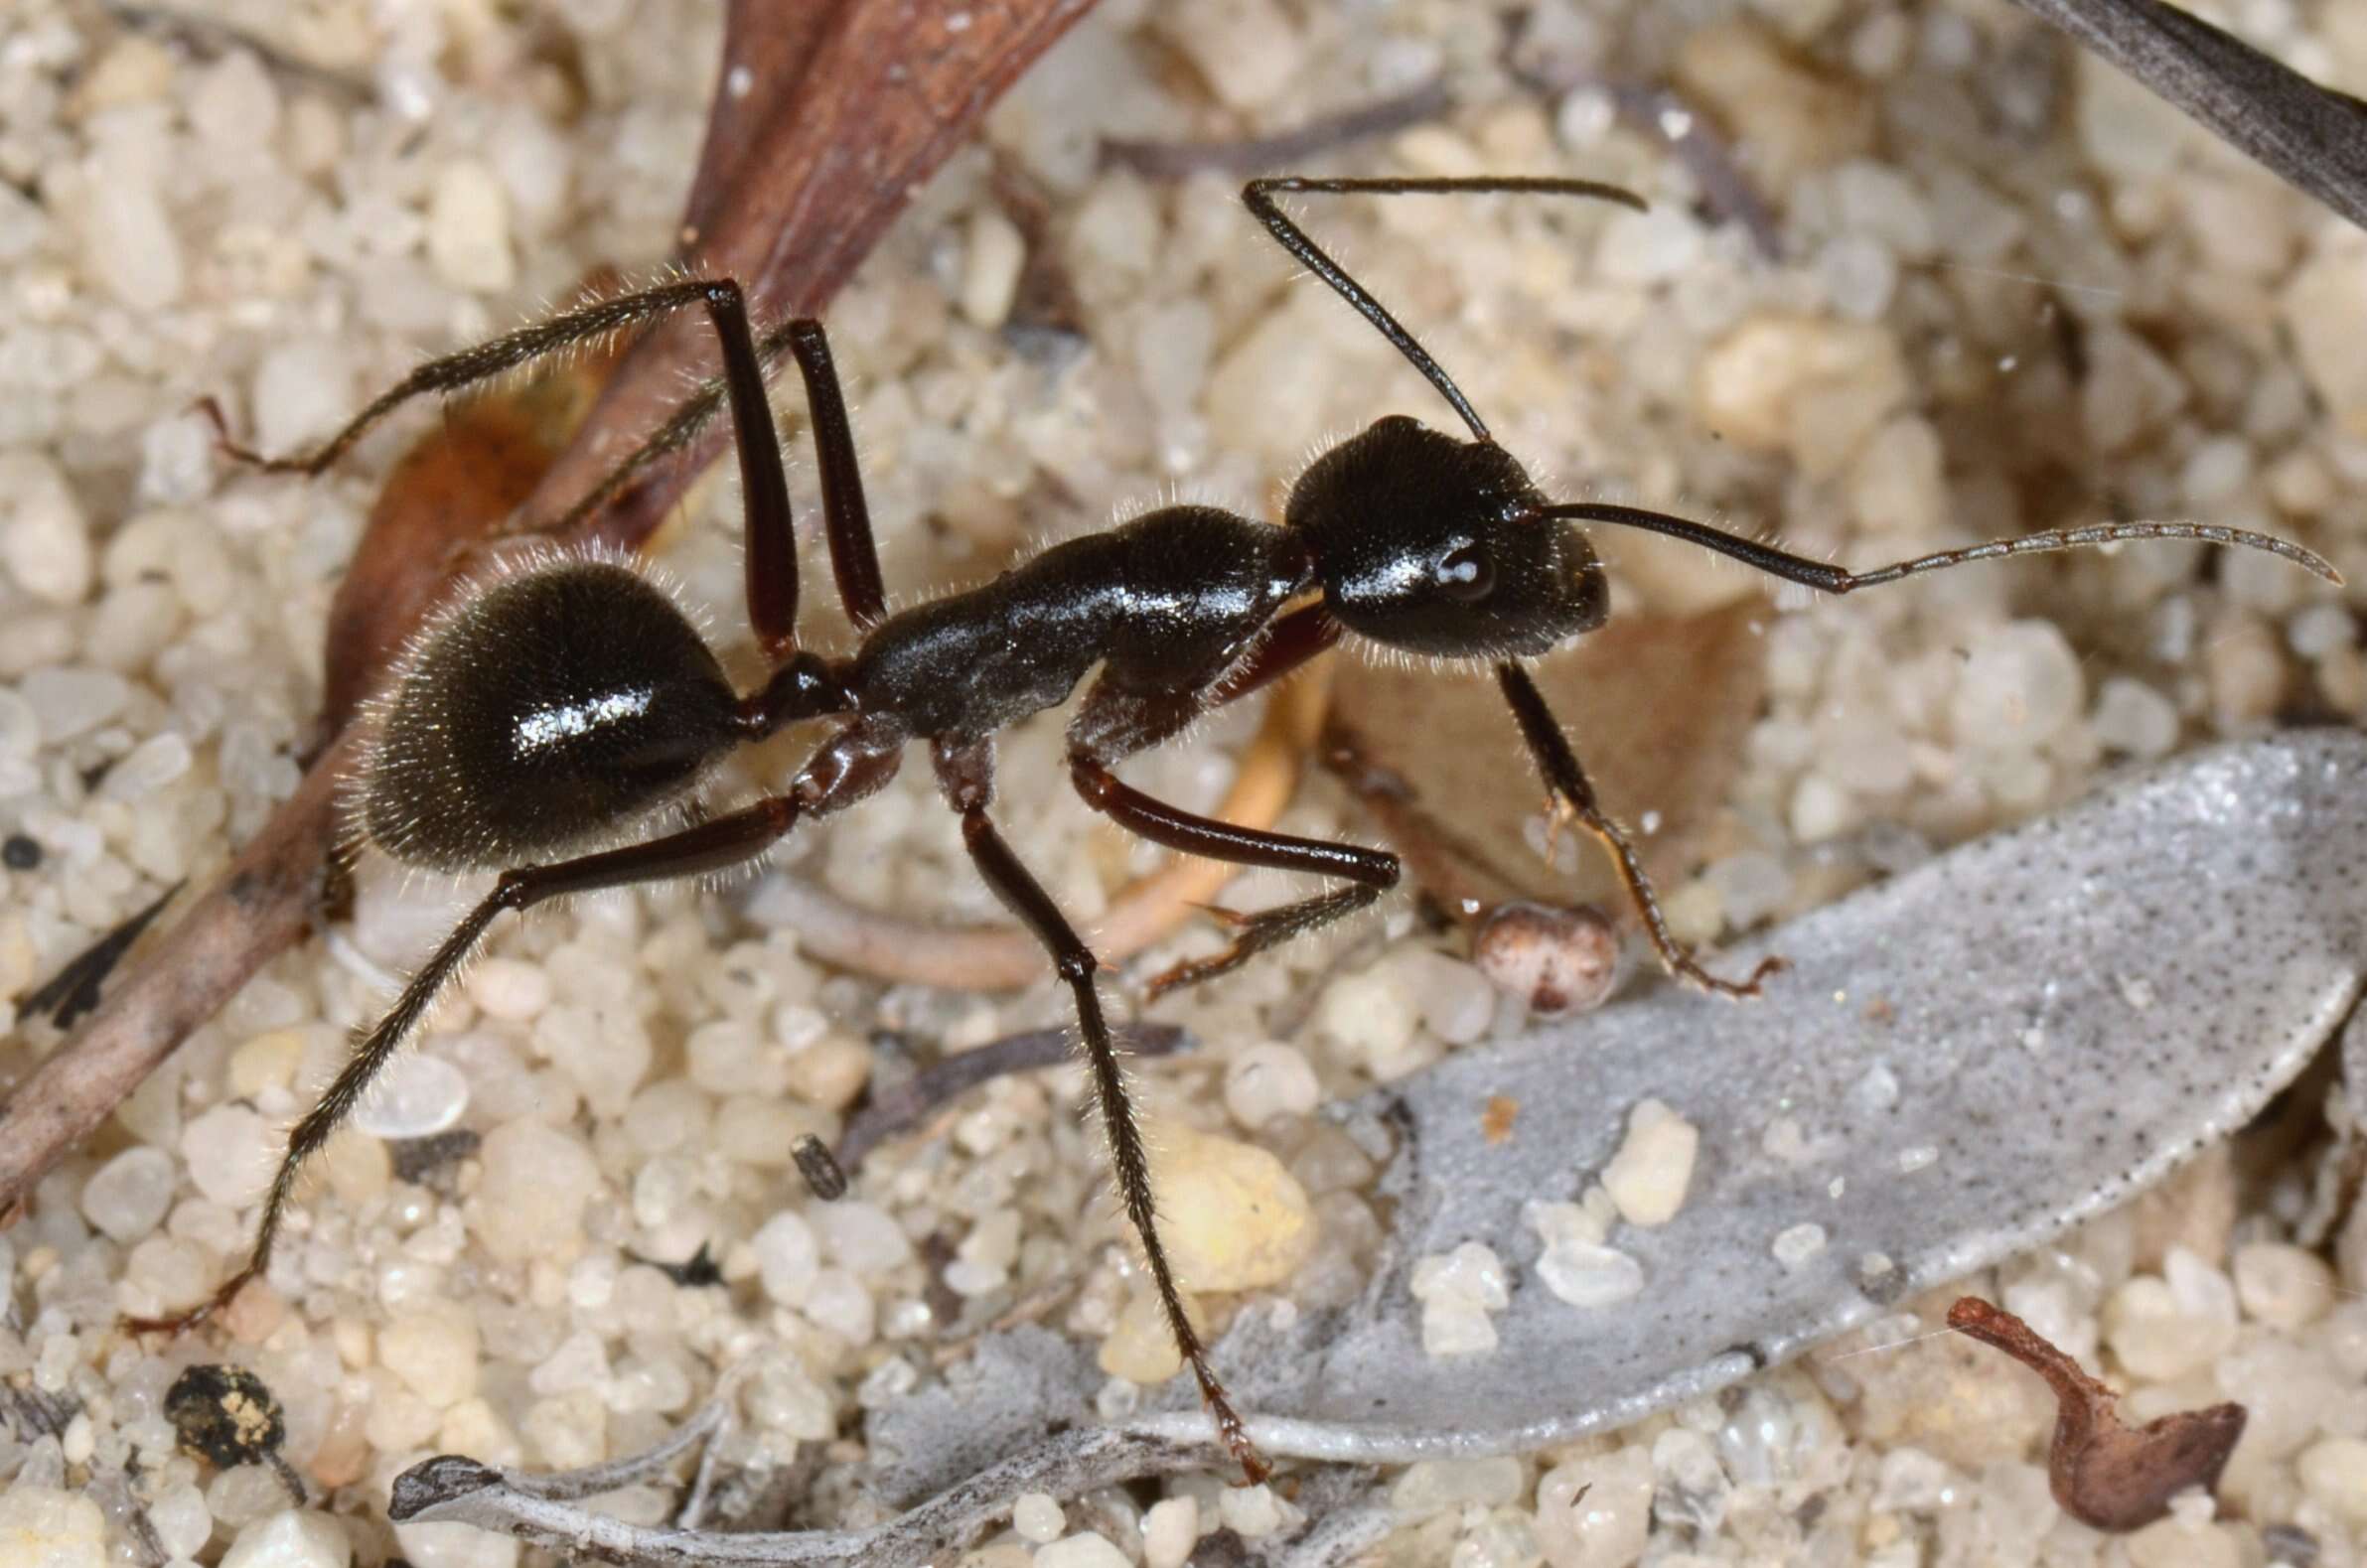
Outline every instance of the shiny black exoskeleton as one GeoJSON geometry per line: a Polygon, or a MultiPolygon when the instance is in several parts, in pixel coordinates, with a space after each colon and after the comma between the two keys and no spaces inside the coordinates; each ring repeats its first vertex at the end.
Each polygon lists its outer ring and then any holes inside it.
{"type": "MultiPolygon", "coordinates": [[[[1043,944],[1073,996],[1122,1197],[1174,1335],[1229,1447],[1254,1476],[1263,1468],[1187,1316],[1156,1227],[1147,1162],[1086,945],[992,826],[992,735],[1092,682],[1068,728],[1071,779],[1088,803],[1143,837],[1191,856],[1320,875],[1338,886],[1281,908],[1236,917],[1230,946],[1152,979],[1154,994],[1225,972],[1259,950],[1371,905],[1398,881],[1398,858],[1363,846],[1251,830],[1177,809],[1117,780],[1115,766],[1353,636],[1407,653],[1489,661],[1560,817],[1590,832],[1614,858],[1651,941],[1672,972],[1714,992],[1755,994],[1773,959],[1738,983],[1711,976],[1672,939],[1626,834],[1605,812],[1522,662],[1601,625],[1608,607],[1602,572],[1582,523],[1637,527],[1690,540],[1788,580],[1837,593],[1987,557],[2143,537],[2199,538],[2271,549],[2332,577],[2317,558],[2286,542],[2195,524],[2133,524],[2034,534],[1854,574],[1639,507],[1551,501],[1500,445],[1430,355],[1273,204],[1277,192],[1538,192],[1642,204],[1615,188],[1559,180],[1277,181],[1253,182],[1244,199],[1270,234],[1384,334],[1463,417],[1470,440],[1389,416],[1319,456],[1294,485],[1280,526],[1202,506],[1172,506],[1042,551],[988,583],[888,616],[849,428],[822,327],[797,319],[758,343],[734,282],[693,278],[593,306],[419,368],[310,458],[268,466],[317,472],[407,396],[465,385],[550,352],[692,305],[705,308],[717,331],[725,374],[702,406],[730,402],[745,499],[748,616],[775,672],[760,689],[737,693],[687,619],[634,571],[612,559],[556,555],[508,572],[431,625],[375,712],[376,734],[360,788],[362,825],[392,853],[431,868],[510,867],[422,969],[289,1141],[248,1263],[214,1298],[217,1306],[264,1268],[300,1165],[318,1150],[498,916],[577,892],[722,871],[751,864],[802,820],[848,809],[892,779],[912,741],[924,741],[978,872],[1043,944]],[[809,400],[833,576],[861,642],[849,657],[827,658],[797,646],[798,574],[790,501],[761,366],[783,351],[797,358],[809,400]],[[836,726],[778,792],[723,814],[616,847],[740,743],[825,717],[836,726]]],[[[649,450],[686,440],[698,419],[677,416],[649,450]]]]}

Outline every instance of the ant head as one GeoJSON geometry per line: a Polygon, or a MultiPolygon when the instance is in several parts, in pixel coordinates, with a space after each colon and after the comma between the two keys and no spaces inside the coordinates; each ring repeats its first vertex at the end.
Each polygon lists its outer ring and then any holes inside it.
{"type": "Polygon", "coordinates": [[[598,841],[686,789],[741,733],[733,690],[696,629],[664,590],[620,559],[570,554],[531,561],[459,601],[432,621],[405,656],[392,689],[373,704],[375,734],[357,785],[358,824],[372,840],[406,862],[446,871],[508,866],[542,859],[598,841]]]}
{"type": "Polygon", "coordinates": [[[1391,647],[1441,656],[1498,658],[1536,655],[1603,623],[1607,613],[1605,586],[1592,547],[1574,524],[1541,515],[1548,502],[1516,461],[1492,441],[1463,441],[1403,416],[1390,416],[1321,455],[1299,478],[1286,504],[1286,521],[1307,540],[1323,584],[1327,608],[1348,630],[1391,647]]]}

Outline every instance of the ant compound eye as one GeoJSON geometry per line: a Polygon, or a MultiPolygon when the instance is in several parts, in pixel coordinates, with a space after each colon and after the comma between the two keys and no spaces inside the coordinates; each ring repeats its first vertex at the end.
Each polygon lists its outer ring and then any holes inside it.
{"type": "Polygon", "coordinates": [[[1434,570],[1434,581],[1442,592],[1458,602],[1471,603],[1486,597],[1494,587],[1495,577],[1494,567],[1485,551],[1478,544],[1465,543],[1440,558],[1434,570]]]}

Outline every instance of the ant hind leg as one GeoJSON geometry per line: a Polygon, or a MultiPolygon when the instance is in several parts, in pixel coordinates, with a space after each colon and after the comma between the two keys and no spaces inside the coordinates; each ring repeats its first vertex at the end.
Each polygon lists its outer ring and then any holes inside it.
{"type": "Polygon", "coordinates": [[[222,1309],[267,1268],[302,1167],[327,1144],[502,912],[524,911],[555,898],[633,884],[696,876],[743,864],[761,854],[792,828],[802,811],[796,799],[770,796],[742,809],[654,840],[542,866],[507,871],[410,980],[391,1008],[361,1044],[314,1108],[297,1123],[265,1197],[261,1220],[246,1262],[199,1307],[172,1316],[128,1319],[126,1326],[136,1332],[180,1333],[222,1309]]]}

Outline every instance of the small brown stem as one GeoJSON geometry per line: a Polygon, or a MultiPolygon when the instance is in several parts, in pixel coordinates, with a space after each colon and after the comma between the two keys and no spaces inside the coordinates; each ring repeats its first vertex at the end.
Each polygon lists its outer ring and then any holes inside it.
{"type": "Polygon", "coordinates": [[[2049,1457],[2050,1488],[2058,1503],[2072,1516],[2096,1528],[2115,1532],[2135,1530],[2166,1515],[2171,1497],[2190,1487],[2213,1490],[2246,1424],[2246,1410],[2234,1403],[2172,1413],[2139,1428],[2128,1427],[2117,1414],[2118,1395],[2019,1319],[1981,1298],[1959,1298],[1948,1314],[1949,1327],[2006,1354],[2040,1375],[2057,1396],[2058,1417],[2049,1457]]]}
{"type": "Polygon", "coordinates": [[[1340,146],[1388,134],[1439,118],[1453,106],[1444,81],[1433,79],[1405,92],[1318,118],[1274,135],[1226,141],[1168,142],[1104,138],[1099,156],[1104,167],[1119,167],[1152,179],[1176,180],[1202,173],[1237,175],[1282,170],[1340,146]]]}

